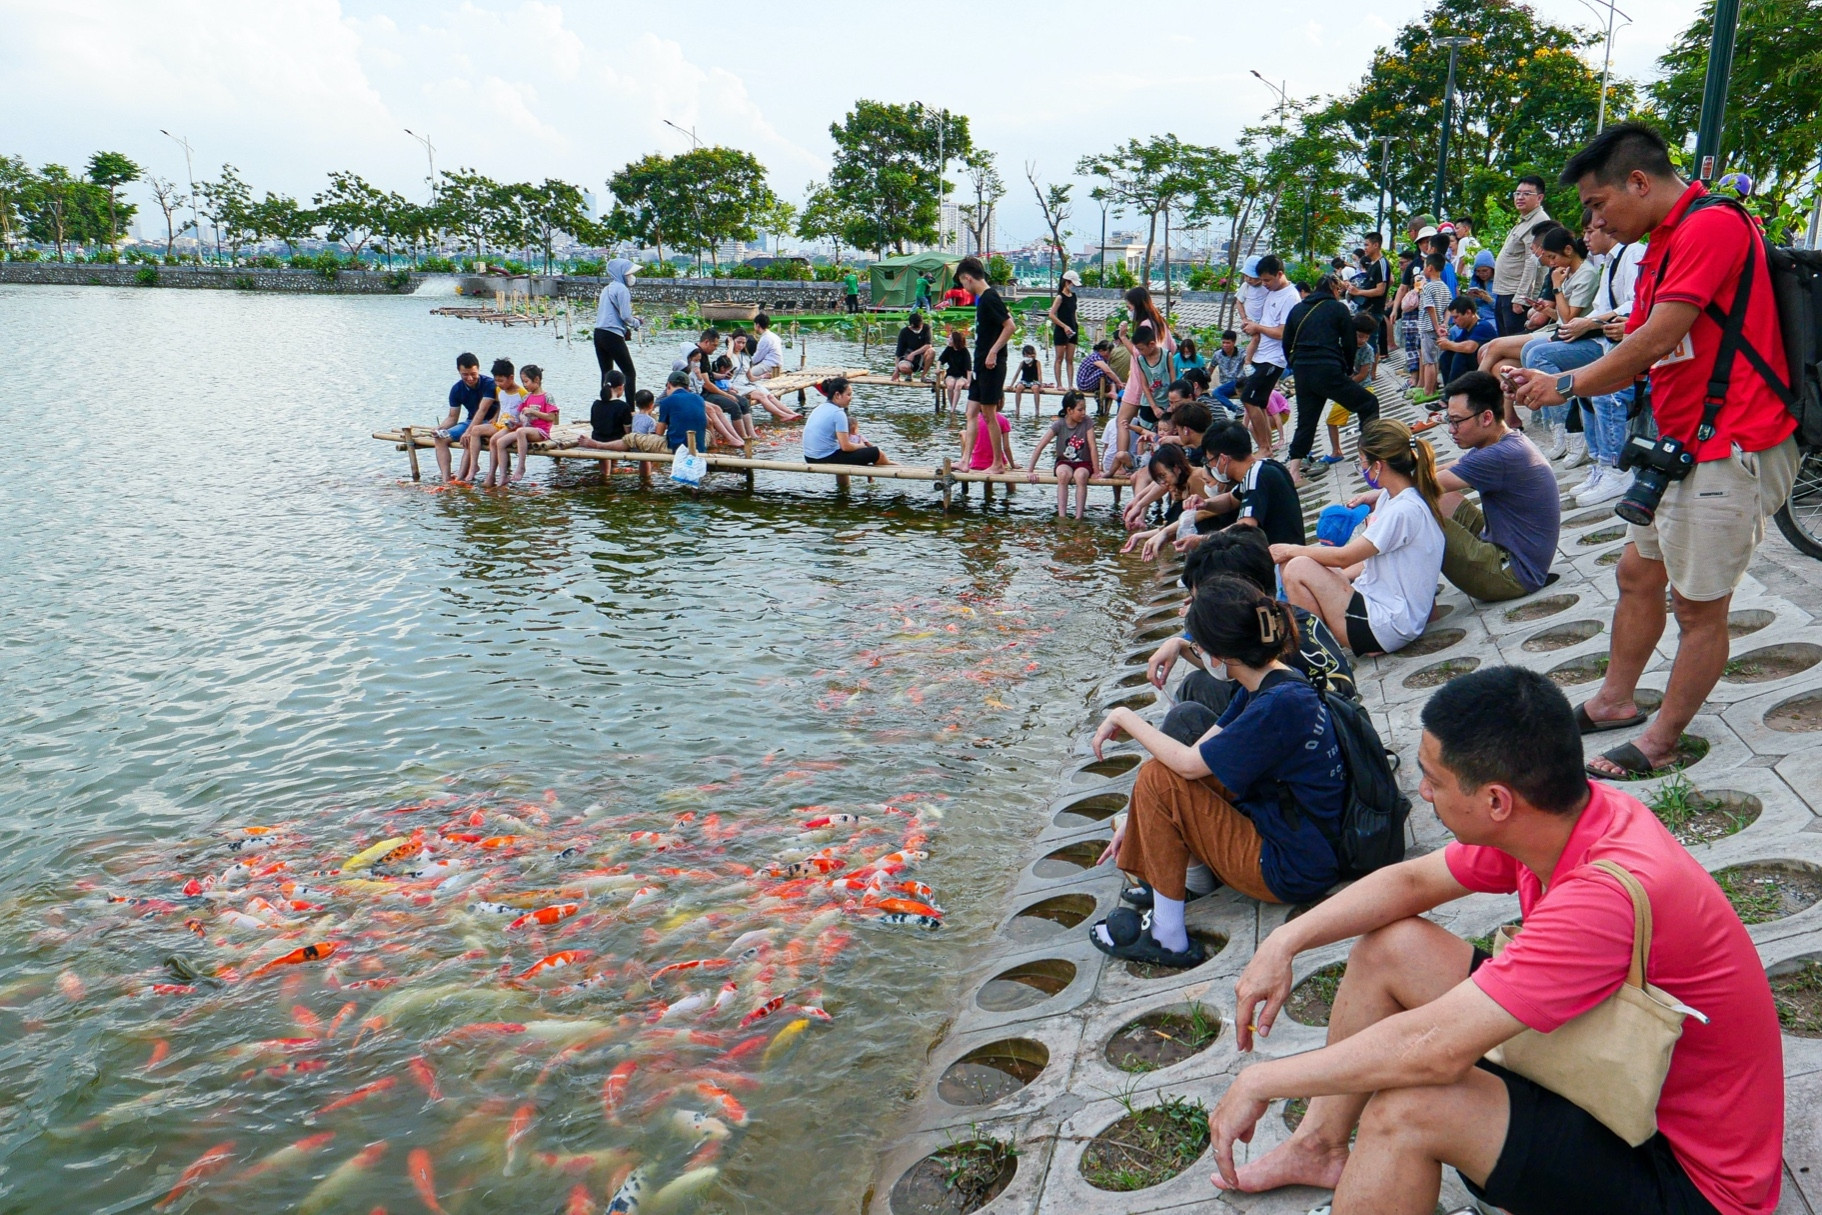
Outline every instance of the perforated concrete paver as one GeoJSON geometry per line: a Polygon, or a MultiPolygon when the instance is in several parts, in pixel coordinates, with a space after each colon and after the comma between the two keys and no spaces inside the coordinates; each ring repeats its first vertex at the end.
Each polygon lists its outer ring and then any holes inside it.
{"type": "MultiPolygon", "coordinates": [[[[1123,702],[1157,724],[1173,699],[1150,689],[1144,662],[1160,640],[1176,632],[1180,564],[1165,560],[1113,667],[1086,695],[1082,723],[1041,817],[1034,819],[1027,865],[1008,876],[1000,933],[967,975],[949,1034],[935,1046],[904,1136],[880,1161],[870,1211],[887,1212],[892,1185],[926,1153],[973,1135],[1015,1142],[1021,1154],[1014,1180],[983,1212],[1206,1212],[1299,1215],[1327,1199],[1322,1191],[1299,1189],[1264,1195],[1222,1195],[1210,1185],[1211,1153],[1163,1184],[1123,1194],[1097,1190],[1081,1175],[1080,1160],[1088,1141],[1125,1113],[1125,1105],[1177,1094],[1212,1106],[1238,1069],[1256,1058],[1280,1057],[1321,1046],[1327,1031],[1284,1018],[1252,1057],[1238,1054],[1233,1024],[1234,982],[1262,939],[1298,909],[1259,905],[1226,890],[1189,905],[1190,928],[1223,943],[1200,968],[1152,978],[1106,959],[1088,942],[1087,927],[1115,907],[1121,882],[1115,871],[1042,858],[1108,838],[1132,788],[1137,747],[1123,741],[1096,762],[1089,745],[1104,711],[1123,702]],[[1107,1057],[1109,1039],[1137,1018],[1195,1003],[1220,1018],[1215,1041],[1192,1057],[1139,1075],[1118,1070],[1107,1057]],[[1049,1062],[1025,1088],[982,1106],[957,1106],[938,1095],[943,1071],[970,1051],[1012,1037],[1043,1043],[1049,1062]],[[997,1011],[981,1007],[978,996],[1008,971],[1035,966],[1057,983],[1055,962],[1075,968],[1062,987],[1023,1007],[997,1011]],[[1020,914],[1058,899],[1064,905],[1043,910],[1071,923],[1020,914]]],[[[1704,793],[1735,795],[1758,812],[1740,831],[1690,850],[1711,871],[1762,862],[1822,868],[1822,564],[1803,557],[1773,531],[1730,607],[1736,664],[1772,657],[1792,668],[1732,667],[1688,731],[1710,743],[1707,755],[1688,767],[1685,778],[1704,793]],[[1809,697],[1819,702],[1816,711],[1765,716],[1809,697]]],[[[1419,715],[1435,679],[1480,666],[1509,663],[1552,674],[1575,702],[1598,688],[1618,592],[1613,562],[1625,541],[1609,506],[1579,510],[1566,495],[1555,582],[1518,601],[1479,605],[1445,584],[1425,637],[1400,654],[1356,663],[1361,696],[1386,741],[1402,755],[1398,780],[1414,803],[1407,839],[1414,855],[1442,846],[1450,836],[1416,792],[1419,715]]],[[[1786,1181],[1779,1213],[1822,1212],[1822,1040],[1784,1035],[1786,1181]]],[[[1822,956],[1822,903],[1748,929],[1765,965],[1775,974],[1822,956]]],[[[1431,916],[1461,938],[1477,937],[1517,917],[1515,898],[1476,894],[1431,916]]],[[[1328,469],[1305,504],[1339,501],[1364,489],[1350,462],[1328,469]]],[[[1673,617],[1639,685],[1661,698],[1678,642],[1673,617]]],[[[1276,1102],[1241,1159],[1262,1153],[1289,1135],[1276,1102]]],[[[1297,959],[1296,981],[1348,955],[1345,941],[1297,959]]],[[[1452,1171],[1445,1171],[1443,1210],[1465,1206],[1466,1196],[1452,1171]]],[[[1389,415],[1415,421],[1421,414],[1386,389],[1389,415]]],[[[1647,800],[1672,777],[1629,783],[1628,791],[1647,800]]],[[[1445,463],[1456,454],[1444,430],[1426,433],[1445,463]]],[[[1590,757],[1628,737],[1618,733],[1589,736],[1590,757]]]]}

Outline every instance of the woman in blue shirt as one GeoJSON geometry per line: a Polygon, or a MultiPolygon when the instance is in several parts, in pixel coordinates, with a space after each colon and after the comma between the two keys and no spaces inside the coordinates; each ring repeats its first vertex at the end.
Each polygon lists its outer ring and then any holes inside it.
{"type": "Polygon", "coordinates": [[[891,463],[877,447],[867,444],[847,413],[852,401],[852,386],[845,376],[834,376],[817,383],[816,388],[826,398],[810,414],[803,433],[803,450],[806,463],[866,465],[886,465],[891,463]]]}
{"type": "Polygon", "coordinates": [[[1187,618],[1189,636],[1211,665],[1220,663],[1239,686],[1227,709],[1194,746],[1177,742],[1127,708],[1114,709],[1094,738],[1094,751],[1123,730],[1153,757],[1139,768],[1129,814],[1102,857],[1150,884],[1154,903],[1146,917],[1123,907],[1093,927],[1090,938],[1100,950],[1120,959],[1184,968],[1201,964],[1207,953],[1185,930],[1186,869],[1198,860],[1234,890],[1264,902],[1285,903],[1318,898],[1340,879],[1339,868],[1329,837],[1337,833],[1346,793],[1345,767],[1328,708],[1308,681],[1283,660],[1299,646],[1297,627],[1289,608],[1240,578],[1220,577],[1199,586],[1187,618]]]}

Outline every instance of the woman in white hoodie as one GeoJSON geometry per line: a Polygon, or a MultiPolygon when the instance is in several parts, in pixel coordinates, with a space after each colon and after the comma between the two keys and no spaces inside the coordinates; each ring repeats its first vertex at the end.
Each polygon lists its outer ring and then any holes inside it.
{"type": "Polygon", "coordinates": [[[632,399],[636,389],[636,371],[627,340],[639,323],[633,313],[630,289],[637,268],[629,259],[615,258],[606,265],[608,280],[601,291],[593,341],[603,384],[607,381],[609,371],[617,366],[624,376],[624,392],[627,399],[632,399]]]}

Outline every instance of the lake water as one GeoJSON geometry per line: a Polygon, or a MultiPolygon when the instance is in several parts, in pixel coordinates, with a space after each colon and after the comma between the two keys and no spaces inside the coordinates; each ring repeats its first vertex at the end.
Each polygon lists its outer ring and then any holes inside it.
{"type": "MultiPolygon", "coordinates": [[[[6,621],[0,667],[0,1210],[140,1210],[178,1188],[170,1209],[420,1209],[422,1192],[451,1212],[561,1210],[582,1186],[597,1211],[633,1166],[678,1210],[853,1210],[947,1014],[970,949],[985,940],[1123,620],[1145,580],[1107,522],[1058,525],[1047,487],[942,518],[927,485],[857,486],[843,501],[828,479],[766,474],[751,497],[730,480],[697,497],[537,462],[525,489],[497,494],[412,484],[375,428],[437,421],[459,349],[542,364],[560,406],[585,410],[596,374],[588,346],[428,314],[436,300],[0,287],[0,353],[18,378],[3,410],[16,451],[0,553],[6,621]],[[828,847],[847,873],[909,843],[930,856],[903,874],[949,913],[940,931],[878,922],[856,894],[767,872],[828,847]],[[510,931],[484,904],[573,900],[582,907],[565,923],[510,931]],[[379,873],[338,874],[349,856],[389,837],[425,846],[379,873]],[[253,977],[259,964],[328,939],[337,955],[253,977]],[[559,977],[514,978],[548,953],[584,951],[559,977]],[[855,814],[865,823],[801,836],[823,814],[855,814]],[[649,980],[659,966],[701,957],[715,968],[649,980]],[[442,864],[472,886],[403,877],[442,864]],[[772,995],[778,1011],[739,1026],[772,995]]],[[[952,438],[919,395],[861,390],[856,410],[867,433],[901,461],[936,462],[952,438]]],[[[659,377],[680,334],[640,350],[641,377],[659,377]]],[[[860,351],[812,338],[811,363],[850,362],[860,351]]]]}

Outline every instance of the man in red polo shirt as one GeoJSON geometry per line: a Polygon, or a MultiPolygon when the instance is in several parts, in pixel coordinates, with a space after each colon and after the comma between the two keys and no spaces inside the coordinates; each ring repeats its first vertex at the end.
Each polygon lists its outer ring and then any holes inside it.
{"type": "Polygon", "coordinates": [[[1256,1191],[1296,1184],[1335,1188],[1334,1215],[1429,1215],[1436,1207],[1443,1165],[1454,1167],[1479,1198],[1513,1215],[1769,1215],[1779,1204],[1784,1105],[1780,1028],[1765,972],[1747,932],[1712,876],[1636,798],[1584,775],[1576,716],[1560,689],[1539,673],[1502,665],[1455,678],[1433,695],[1422,711],[1421,792],[1458,842],[1364,878],[1268,935],[1237,982],[1235,1023],[1241,1051],[1268,1032],[1292,992],[1296,955],[1356,935],[1322,1049],[1251,1064],[1238,1073],[1209,1117],[1220,1188],[1256,1191]],[[1613,861],[1637,878],[1651,905],[1653,926],[1645,979],[1689,1008],[1655,1107],[1656,1133],[1636,1148],[1573,1101],[1482,1058],[1486,1051],[1527,1029],[1549,1034],[1616,993],[1634,955],[1634,909],[1626,890],[1593,861],[1613,861]],[[1517,893],[1524,927],[1496,959],[1422,916],[1471,892],[1517,893]],[[1233,1153],[1275,1099],[1313,1097],[1290,1140],[1238,1168],[1233,1153]]]}
{"type": "Polygon", "coordinates": [[[1698,436],[1723,331],[1707,309],[1730,313],[1751,255],[1752,272],[1742,339],[1774,369],[1786,365],[1763,239],[1755,223],[1729,205],[1689,209],[1707,190],[1676,177],[1663,138],[1640,122],[1609,127],[1567,164],[1562,181],[1576,185],[1593,228],[1628,243],[1650,233],[1648,252],[1640,265],[1625,339],[1599,361],[1562,376],[1536,370],[1512,372],[1518,403],[1534,408],[1619,391],[1649,373],[1651,406],[1660,436],[1680,441],[1697,462],[1685,478],[1669,483],[1651,526],[1632,525],[1621,561],[1608,667],[1601,687],[1577,712],[1583,734],[1632,727],[1647,721],[1634,700],[1635,686],[1666,626],[1665,587],[1669,586],[1679,627],[1678,648],[1658,716],[1634,739],[1590,761],[1590,775],[1616,777],[1657,769],[1670,762],[1681,735],[1714,687],[1729,657],[1728,613],[1731,597],[1764,534],[1764,524],[1789,494],[1799,463],[1793,415],[1743,353],[1737,357],[1709,438],[1698,436]]]}

